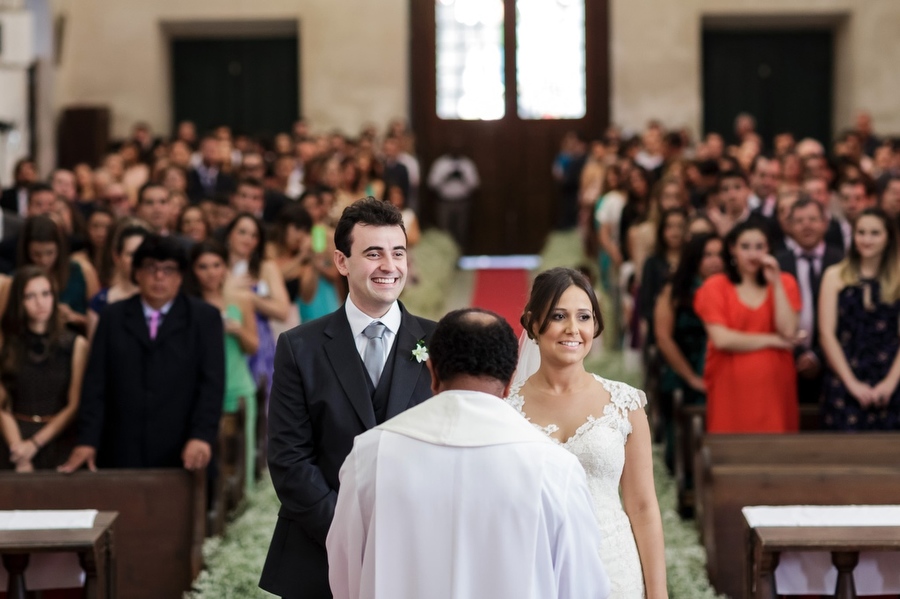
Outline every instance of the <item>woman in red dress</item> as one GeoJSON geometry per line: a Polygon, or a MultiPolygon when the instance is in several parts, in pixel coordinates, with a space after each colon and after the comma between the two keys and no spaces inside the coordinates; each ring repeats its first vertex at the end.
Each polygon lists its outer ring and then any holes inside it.
{"type": "Polygon", "coordinates": [[[711,433],[743,433],[790,432],[798,430],[799,416],[795,368],[792,350],[796,336],[801,301],[797,283],[791,275],[781,273],[776,260],[770,253],[764,224],[752,219],[736,225],[725,239],[724,253],[725,273],[709,277],[697,292],[694,301],[695,311],[704,323],[709,338],[704,378],[707,389],[707,431],[711,433]]]}

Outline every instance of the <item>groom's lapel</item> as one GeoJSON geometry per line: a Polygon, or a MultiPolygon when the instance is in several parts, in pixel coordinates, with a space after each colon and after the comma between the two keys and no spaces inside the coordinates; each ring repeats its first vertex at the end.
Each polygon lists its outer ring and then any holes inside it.
{"type": "Polygon", "coordinates": [[[412,353],[419,341],[424,339],[425,333],[418,320],[408,313],[401,303],[402,316],[400,329],[395,339],[396,349],[393,375],[386,410],[386,416],[388,420],[406,410],[409,406],[411,398],[422,370],[426,368],[425,364],[415,359],[412,353]]]}
{"type": "Polygon", "coordinates": [[[370,393],[365,379],[367,375],[364,370],[357,350],[346,314],[344,305],[342,306],[325,329],[324,333],[328,338],[324,345],[325,352],[333,368],[342,389],[367,430],[376,427],[376,421],[370,393]]]}

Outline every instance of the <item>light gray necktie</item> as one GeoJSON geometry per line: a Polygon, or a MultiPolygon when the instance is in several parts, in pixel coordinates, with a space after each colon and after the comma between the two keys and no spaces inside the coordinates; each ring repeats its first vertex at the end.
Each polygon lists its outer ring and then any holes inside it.
{"type": "Polygon", "coordinates": [[[377,388],[384,364],[384,341],[383,337],[386,327],[385,325],[378,321],[373,321],[363,331],[368,339],[365,353],[364,364],[367,371],[375,387],[377,388]]]}

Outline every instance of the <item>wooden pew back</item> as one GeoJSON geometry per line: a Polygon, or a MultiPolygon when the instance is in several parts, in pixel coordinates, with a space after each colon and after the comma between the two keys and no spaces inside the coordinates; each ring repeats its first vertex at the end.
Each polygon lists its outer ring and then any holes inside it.
{"type": "Polygon", "coordinates": [[[206,479],[203,473],[191,473],[181,469],[109,470],[94,473],[83,471],[68,475],[45,471],[30,474],[0,473],[0,510],[29,509],[93,509],[119,511],[116,527],[117,584],[119,596],[131,599],[180,599],[184,591],[188,590],[202,567],[202,544],[205,532],[206,502],[206,479]]]}
{"type": "Polygon", "coordinates": [[[709,435],[704,438],[697,465],[697,501],[703,542],[706,547],[710,579],[718,591],[736,597],[740,597],[743,556],[745,543],[741,508],[751,505],[821,505],[888,504],[900,503],[900,466],[894,457],[900,449],[900,436],[887,434],[853,435],[830,433],[810,433],[794,435],[709,435]]]}

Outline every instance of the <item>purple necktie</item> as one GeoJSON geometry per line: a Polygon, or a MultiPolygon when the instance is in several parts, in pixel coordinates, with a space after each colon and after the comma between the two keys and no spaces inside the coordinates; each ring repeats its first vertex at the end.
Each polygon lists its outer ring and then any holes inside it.
{"type": "Polygon", "coordinates": [[[156,310],[150,310],[149,327],[149,334],[151,339],[154,340],[157,335],[160,317],[160,312],[156,310]]]}

